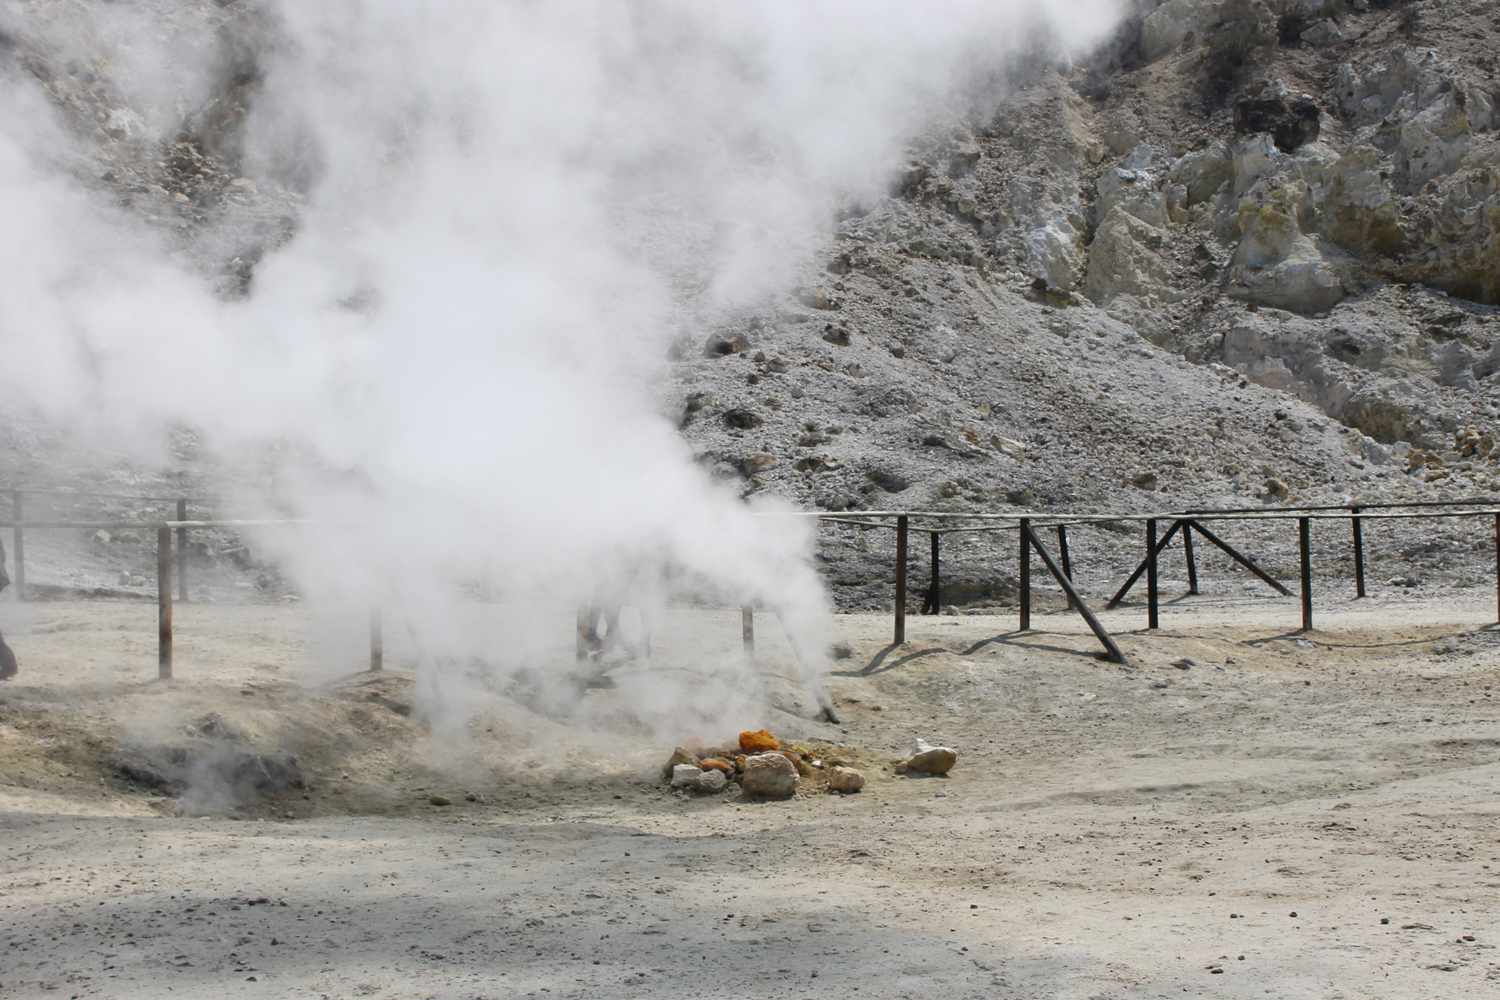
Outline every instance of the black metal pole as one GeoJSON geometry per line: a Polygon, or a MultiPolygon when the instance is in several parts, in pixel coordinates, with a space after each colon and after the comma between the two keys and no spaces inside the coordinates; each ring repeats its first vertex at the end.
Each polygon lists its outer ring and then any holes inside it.
{"type": "MultiPolygon", "coordinates": [[[[1106,605],[1109,610],[1118,606],[1126,597],[1147,570],[1149,559],[1143,559],[1130,576],[1106,605]]],[[[1172,538],[1186,522],[1174,521],[1172,527],[1157,541],[1155,549],[1158,554],[1166,548],[1172,538]]]]}
{"type": "Polygon", "coordinates": [[[896,576],[896,585],[894,619],[894,643],[898,645],[906,642],[906,609],[909,521],[908,516],[902,515],[897,518],[896,576]]]}
{"type": "Polygon", "coordinates": [[[172,600],[173,538],[171,529],[163,525],[158,528],[158,568],[159,652],[159,680],[170,680],[173,675],[173,605],[172,600]]]}
{"type": "Polygon", "coordinates": [[[1350,509],[1353,515],[1351,520],[1357,592],[1357,598],[1367,598],[1364,544],[1362,519],[1359,515],[1362,508],[1355,506],[1350,509]]]}
{"type": "Polygon", "coordinates": [[[929,596],[930,614],[937,615],[941,613],[940,541],[941,537],[939,532],[933,530],[930,534],[930,583],[929,596]]]}
{"type": "MultiPolygon", "coordinates": [[[[1059,524],[1056,529],[1062,573],[1071,581],[1073,573],[1066,525],[1059,524]]],[[[1079,604],[1072,589],[1064,588],[1067,595],[1067,606],[1069,610],[1074,610],[1079,604]]],[[[1040,552],[1040,546],[1037,547],[1040,552]]]]}
{"type": "Polygon", "coordinates": [[[1032,544],[1048,570],[1069,597],[1071,602],[1107,651],[1110,660],[1123,664],[1128,663],[1121,649],[1078,594],[1073,586],[1070,576],[1054,562],[1033,532],[1028,528],[1022,532],[1029,535],[1032,544]]]}
{"type": "Polygon", "coordinates": [[[1018,569],[1020,614],[1019,631],[1029,631],[1031,627],[1030,530],[1030,519],[1020,519],[1019,538],[1019,565],[1018,569]]]}
{"type": "Polygon", "coordinates": [[[1196,561],[1192,535],[1193,529],[1190,523],[1181,524],[1189,588],[1187,594],[1196,596],[1200,594],[1196,561]]]}
{"type": "Polygon", "coordinates": [[[1206,539],[1283,596],[1291,596],[1291,591],[1260,568],[1248,557],[1239,552],[1197,521],[1193,520],[1184,523],[1189,524],[1206,539]]]}
{"type": "MultiPolygon", "coordinates": [[[[176,532],[176,561],[178,600],[185,603],[189,600],[187,577],[187,528],[179,527],[176,532]]],[[[179,522],[187,520],[187,503],[185,499],[179,499],[176,504],[176,517],[179,522]]]]}
{"type": "Polygon", "coordinates": [[[1311,583],[1310,518],[1300,517],[1298,525],[1300,564],[1301,604],[1302,616],[1302,631],[1311,631],[1313,627],[1313,603],[1311,583]]]}
{"type": "Polygon", "coordinates": [[[1146,523],[1148,613],[1148,630],[1159,629],[1159,605],[1157,525],[1156,519],[1148,519],[1146,523]]]}

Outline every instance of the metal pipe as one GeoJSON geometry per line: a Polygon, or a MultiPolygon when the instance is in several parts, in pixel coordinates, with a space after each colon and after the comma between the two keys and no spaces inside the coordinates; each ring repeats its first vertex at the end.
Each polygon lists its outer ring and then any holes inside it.
{"type": "Polygon", "coordinates": [[[1149,518],[1146,523],[1148,614],[1148,630],[1159,629],[1159,615],[1158,558],[1159,548],[1157,544],[1157,521],[1149,518]]]}
{"type": "Polygon", "coordinates": [[[170,528],[164,525],[158,528],[157,542],[158,546],[158,600],[159,680],[170,680],[173,675],[173,606],[172,583],[173,559],[173,534],[170,528]]]}
{"type": "Polygon", "coordinates": [[[1302,631],[1311,631],[1313,627],[1313,602],[1311,584],[1310,520],[1306,517],[1299,519],[1298,530],[1300,565],[1301,602],[1302,618],[1302,631]]]}
{"type": "Polygon", "coordinates": [[[1047,568],[1070,599],[1070,606],[1075,607],[1098,639],[1104,646],[1111,661],[1123,664],[1127,662],[1122,650],[1077,593],[1065,568],[1059,567],[1042,545],[1034,532],[1028,528],[1022,533],[1030,536],[1030,541],[1047,568]]]}
{"type": "Polygon", "coordinates": [[[1020,614],[1019,631],[1029,631],[1031,627],[1032,600],[1030,571],[1031,567],[1030,553],[1031,537],[1030,519],[1022,518],[1019,523],[1019,566],[1018,570],[1020,614]]]}
{"type": "Polygon", "coordinates": [[[935,531],[930,533],[930,587],[928,600],[931,615],[941,615],[940,534],[935,531]]]}
{"type": "MultiPolygon", "coordinates": [[[[1105,607],[1112,609],[1121,603],[1148,569],[1149,555],[1136,568],[1105,607]]],[[[1158,554],[1163,551],[1172,538],[1186,522],[1174,521],[1172,527],[1157,541],[1155,550],[1158,554]]]]}
{"type": "Polygon", "coordinates": [[[906,605],[909,522],[908,515],[900,515],[897,520],[896,557],[896,587],[894,617],[894,643],[900,645],[906,641],[906,605]]]}
{"type": "MultiPolygon", "coordinates": [[[[1071,585],[1073,571],[1071,561],[1068,535],[1066,525],[1058,524],[1056,530],[1062,573],[1070,580],[1070,585],[1063,588],[1067,597],[1067,610],[1073,610],[1080,605],[1075,590],[1071,585]]],[[[1036,548],[1041,551],[1039,544],[1036,548]]]]}
{"type": "Polygon", "coordinates": [[[1195,596],[1200,594],[1196,560],[1195,555],[1192,534],[1193,529],[1191,523],[1182,523],[1182,533],[1189,589],[1187,594],[1195,596]]]}
{"type": "Polygon", "coordinates": [[[1350,512],[1355,516],[1351,518],[1356,580],[1357,598],[1367,598],[1364,544],[1362,519],[1359,515],[1361,510],[1360,506],[1353,506],[1350,512]]]}

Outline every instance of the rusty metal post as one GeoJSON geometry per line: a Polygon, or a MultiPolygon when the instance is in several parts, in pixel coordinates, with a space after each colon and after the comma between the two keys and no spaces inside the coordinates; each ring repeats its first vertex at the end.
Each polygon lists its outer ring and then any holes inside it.
{"type": "Polygon", "coordinates": [[[14,517],[13,540],[13,556],[14,568],[13,581],[17,601],[26,601],[26,583],[24,557],[24,530],[22,526],[24,512],[22,491],[17,490],[12,493],[14,517]]]}
{"type": "Polygon", "coordinates": [[[1302,631],[1311,631],[1313,627],[1313,604],[1311,584],[1310,517],[1300,517],[1298,521],[1302,624],[1302,631]]]}
{"type": "Polygon", "coordinates": [[[382,616],[378,606],[371,609],[369,627],[370,649],[370,672],[383,672],[383,658],[384,654],[382,616]]]}
{"type": "Polygon", "coordinates": [[[896,585],[894,619],[894,643],[900,645],[906,641],[906,615],[909,521],[908,515],[900,515],[897,519],[896,574],[896,585]]]}
{"type": "Polygon", "coordinates": [[[1022,517],[1019,524],[1019,564],[1018,569],[1020,614],[1019,631],[1029,631],[1031,627],[1032,598],[1031,591],[1031,565],[1030,520],[1022,517]]]}
{"type": "Polygon", "coordinates": [[[163,525],[158,528],[158,571],[159,653],[159,680],[170,680],[173,675],[173,606],[172,583],[173,561],[173,538],[171,529],[163,525]]]}
{"type": "Polygon", "coordinates": [[[1196,596],[1200,594],[1196,561],[1192,535],[1193,529],[1190,523],[1182,523],[1182,533],[1189,589],[1187,594],[1196,596]]]}
{"type": "Polygon", "coordinates": [[[1367,598],[1363,529],[1360,515],[1361,507],[1355,506],[1350,509],[1353,516],[1351,520],[1357,592],[1357,598],[1367,598]]]}
{"type": "MultiPolygon", "coordinates": [[[[189,600],[187,578],[187,528],[179,527],[176,532],[176,563],[178,600],[185,603],[189,600]]],[[[185,499],[179,499],[176,504],[176,519],[180,522],[187,520],[187,503],[185,499]]]]}
{"type": "Polygon", "coordinates": [[[755,644],[754,607],[746,606],[741,608],[742,642],[746,653],[753,656],[755,644]]]}
{"type": "Polygon", "coordinates": [[[1148,630],[1159,629],[1158,545],[1157,540],[1157,521],[1149,518],[1146,523],[1148,613],[1148,630]]]}
{"type": "Polygon", "coordinates": [[[930,585],[927,603],[933,616],[941,614],[940,540],[941,533],[933,530],[930,534],[930,585]]]}
{"type": "MultiPolygon", "coordinates": [[[[1062,571],[1071,583],[1073,572],[1071,561],[1069,543],[1066,525],[1059,524],[1056,529],[1062,571]]],[[[1068,610],[1073,610],[1080,605],[1072,589],[1065,588],[1068,610]]],[[[1037,547],[1040,552],[1040,546],[1037,547]]]]}

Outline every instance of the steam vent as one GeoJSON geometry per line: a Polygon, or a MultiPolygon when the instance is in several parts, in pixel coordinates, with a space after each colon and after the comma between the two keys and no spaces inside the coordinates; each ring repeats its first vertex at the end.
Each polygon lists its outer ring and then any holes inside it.
{"type": "Polygon", "coordinates": [[[507,1000],[1432,998],[1500,996],[1500,253],[1500,6],[1487,0],[445,0],[0,0],[0,998],[507,1000]]]}

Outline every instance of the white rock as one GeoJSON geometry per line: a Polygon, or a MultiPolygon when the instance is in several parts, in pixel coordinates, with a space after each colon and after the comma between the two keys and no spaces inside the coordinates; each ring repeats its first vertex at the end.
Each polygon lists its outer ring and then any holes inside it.
{"type": "Polygon", "coordinates": [[[789,759],[779,753],[766,753],[747,757],[740,785],[747,795],[769,798],[786,798],[792,796],[799,778],[796,768],[789,759]]]}
{"type": "Polygon", "coordinates": [[[837,766],[830,769],[828,773],[828,787],[830,792],[849,794],[860,792],[865,783],[865,779],[862,773],[855,769],[842,766],[837,766]]]}
{"type": "Polygon", "coordinates": [[[913,754],[904,764],[904,771],[923,773],[934,775],[945,775],[956,765],[958,753],[950,748],[932,745],[918,738],[914,743],[913,754]]]}
{"type": "Polygon", "coordinates": [[[708,794],[718,793],[726,786],[728,780],[724,773],[717,769],[711,768],[700,773],[696,787],[698,791],[708,794]]]}
{"type": "Polygon", "coordinates": [[[696,766],[683,764],[678,764],[673,767],[671,782],[671,787],[678,788],[696,788],[704,772],[696,766]]]}

